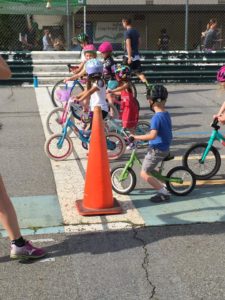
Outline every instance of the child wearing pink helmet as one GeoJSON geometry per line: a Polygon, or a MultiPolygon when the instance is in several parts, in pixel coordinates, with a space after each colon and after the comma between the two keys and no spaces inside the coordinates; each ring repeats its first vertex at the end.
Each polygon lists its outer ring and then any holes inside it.
{"type": "Polygon", "coordinates": [[[64,82],[67,83],[69,81],[77,80],[78,79],[85,75],[85,67],[84,67],[86,62],[90,59],[96,58],[97,54],[97,51],[94,45],[92,44],[87,44],[83,49],[85,59],[82,63],[82,66],[81,71],[75,74],[70,77],[64,79],[64,82]]]}
{"type": "MultiPolygon", "coordinates": [[[[116,65],[114,60],[112,56],[113,48],[111,43],[107,41],[105,41],[100,45],[98,49],[101,54],[101,55],[103,58],[103,77],[107,85],[107,88],[111,90],[112,90],[118,87],[118,83],[115,77],[115,71],[116,65]]],[[[114,103],[113,98],[110,94],[107,94],[107,99],[110,104],[112,104],[114,103]]]]}

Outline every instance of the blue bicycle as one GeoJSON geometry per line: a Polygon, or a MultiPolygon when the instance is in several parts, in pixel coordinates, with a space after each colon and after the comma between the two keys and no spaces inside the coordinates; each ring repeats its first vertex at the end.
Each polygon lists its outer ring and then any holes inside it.
{"type": "MultiPolygon", "coordinates": [[[[63,127],[62,132],[52,135],[45,143],[45,147],[44,147],[46,155],[51,159],[59,161],[64,160],[70,156],[73,150],[73,143],[71,138],[69,136],[68,131],[70,128],[81,141],[83,148],[87,150],[90,142],[91,132],[90,130],[83,130],[78,128],[76,124],[72,120],[72,114],[71,110],[67,117],[67,119],[63,127]]],[[[117,159],[123,155],[126,149],[126,146],[124,140],[121,136],[116,133],[112,132],[113,133],[107,133],[106,138],[108,156],[111,161],[117,159]]]]}

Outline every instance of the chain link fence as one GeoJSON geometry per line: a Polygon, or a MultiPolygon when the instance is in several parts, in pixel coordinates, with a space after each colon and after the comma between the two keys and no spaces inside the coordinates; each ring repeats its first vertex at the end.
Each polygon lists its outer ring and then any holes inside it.
{"type": "Polygon", "coordinates": [[[46,34],[46,28],[50,32],[46,35],[51,46],[48,50],[80,50],[79,46],[73,38],[77,34],[86,30],[92,42],[97,46],[102,42],[107,40],[112,42],[114,50],[123,50],[123,34],[124,30],[121,23],[122,17],[128,17],[132,19],[133,25],[140,33],[142,42],[140,48],[143,50],[185,50],[201,50],[204,40],[202,33],[206,31],[206,27],[210,19],[215,19],[217,22],[214,50],[220,50],[225,48],[225,5],[221,4],[215,4],[215,1],[207,1],[208,4],[200,5],[203,1],[196,1],[197,5],[189,5],[188,10],[188,20],[186,20],[186,1],[176,0],[156,0],[152,1],[144,0],[140,0],[140,4],[135,4],[131,5],[132,1],[124,0],[123,5],[119,4],[118,0],[89,0],[86,7],[82,7],[83,0],[57,0],[27,1],[23,0],[15,1],[3,1],[8,3],[8,10],[0,8],[0,51],[39,50],[43,50],[43,38],[46,34]],[[24,9],[19,9],[19,15],[16,9],[19,2],[28,2],[24,9]],[[32,9],[29,9],[29,2],[33,3],[32,9]],[[56,7],[61,7],[60,14],[56,7]],[[185,46],[185,38],[188,42],[185,46]],[[161,4],[157,6],[157,1],[161,4]]]}

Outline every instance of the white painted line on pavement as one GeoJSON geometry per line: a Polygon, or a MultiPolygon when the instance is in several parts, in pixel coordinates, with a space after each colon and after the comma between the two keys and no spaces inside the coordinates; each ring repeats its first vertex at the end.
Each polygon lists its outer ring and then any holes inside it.
{"type": "Polygon", "coordinates": [[[47,238],[45,239],[39,239],[31,240],[32,243],[35,242],[33,243],[38,242],[42,243],[45,242],[51,242],[55,241],[55,240],[51,238],[47,238]]]}
{"type": "MultiPolygon", "coordinates": [[[[64,226],[65,232],[71,232],[71,228],[74,228],[78,225],[84,229],[80,231],[87,231],[91,230],[96,231],[91,226],[97,225],[98,230],[108,230],[111,226],[108,224],[111,222],[118,223],[118,227],[122,228],[124,227],[123,222],[132,223],[136,225],[144,225],[144,221],[137,210],[134,206],[129,196],[117,196],[117,200],[119,200],[124,210],[124,213],[119,215],[109,215],[104,217],[104,222],[100,216],[96,216],[82,217],[77,211],[75,207],[75,200],[83,199],[84,187],[84,178],[80,168],[81,166],[86,171],[87,161],[86,150],[83,149],[81,143],[77,138],[72,138],[75,151],[79,157],[74,157],[73,152],[67,160],[63,161],[55,161],[51,160],[51,164],[55,180],[58,197],[64,222],[68,226],[64,226]],[[72,223],[75,227],[69,227],[72,223]],[[103,225],[107,223],[107,226],[103,225]]],[[[47,115],[53,108],[52,102],[47,88],[41,87],[35,89],[37,102],[42,123],[46,139],[50,137],[49,136],[46,126],[46,119],[47,115]]]]}
{"type": "Polygon", "coordinates": [[[43,263],[50,262],[55,262],[55,258],[54,257],[52,258],[47,258],[39,260],[39,262],[43,263]]]}

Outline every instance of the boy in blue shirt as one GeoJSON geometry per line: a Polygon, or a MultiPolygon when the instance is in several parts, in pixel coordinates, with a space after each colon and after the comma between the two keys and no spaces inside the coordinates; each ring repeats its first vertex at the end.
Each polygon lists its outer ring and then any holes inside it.
{"type": "Polygon", "coordinates": [[[165,202],[170,200],[170,196],[168,191],[164,185],[157,179],[151,175],[151,171],[155,169],[155,168],[163,159],[169,155],[169,149],[171,144],[172,138],[172,125],[170,115],[165,109],[165,104],[168,94],[167,89],[162,85],[154,85],[148,90],[147,95],[147,99],[149,100],[150,108],[155,113],[151,119],[150,132],[145,135],[132,135],[135,140],[145,141],[149,141],[149,146],[148,151],[146,155],[142,164],[142,169],[140,174],[141,178],[147,182],[157,191],[156,195],[150,198],[151,201],[155,203],[165,202]]]}

